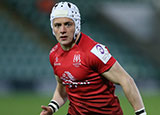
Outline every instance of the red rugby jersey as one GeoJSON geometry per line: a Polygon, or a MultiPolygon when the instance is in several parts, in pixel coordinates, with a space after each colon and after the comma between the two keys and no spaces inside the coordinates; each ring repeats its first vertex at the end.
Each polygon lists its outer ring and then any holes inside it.
{"type": "Polygon", "coordinates": [[[104,46],[103,45],[96,42],[86,35],[82,33],[81,32],[81,36],[75,45],[68,51],[64,51],[61,47],[59,43],[53,47],[50,53],[50,62],[53,68],[55,74],[61,79],[63,83],[66,87],[66,90],[68,94],[68,98],[70,102],[69,107],[68,113],[72,115],[123,115],[118,99],[114,94],[115,87],[112,82],[109,81],[100,75],[102,73],[108,70],[116,61],[111,55],[108,49],[104,46]]]}

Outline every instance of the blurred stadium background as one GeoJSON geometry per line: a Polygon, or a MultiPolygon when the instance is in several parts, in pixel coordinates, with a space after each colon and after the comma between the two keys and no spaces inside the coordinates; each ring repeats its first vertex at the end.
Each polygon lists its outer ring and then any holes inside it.
{"type": "MultiPolygon", "coordinates": [[[[56,85],[56,83],[52,68],[49,62],[49,50],[57,43],[51,32],[49,17],[50,11],[55,2],[62,1],[60,0],[2,0],[0,2],[0,115],[37,115],[41,112],[40,106],[43,104],[47,104],[51,98],[56,85]]],[[[160,111],[159,112],[158,106],[160,102],[160,0],[85,0],[65,0],[74,3],[79,7],[82,18],[82,31],[97,41],[108,46],[112,54],[135,80],[143,96],[146,107],[149,115],[158,115],[160,111]]],[[[125,99],[121,88],[118,85],[116,92],[122,100],[122,105],[124,109],[125,115],[131,115],[132,109],[125,99]]],[[[55,115],[65,115],[67,108],[66,104],[62,110],[55,115]]]]}

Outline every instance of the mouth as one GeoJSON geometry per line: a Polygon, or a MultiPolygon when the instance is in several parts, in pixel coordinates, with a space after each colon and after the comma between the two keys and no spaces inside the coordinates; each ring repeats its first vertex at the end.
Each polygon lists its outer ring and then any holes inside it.
{"type": "Polygon", "coordinates": [[[66,40],[67,38],[67,36],[60,36],[61,41],[62,40],[66,40]]]}

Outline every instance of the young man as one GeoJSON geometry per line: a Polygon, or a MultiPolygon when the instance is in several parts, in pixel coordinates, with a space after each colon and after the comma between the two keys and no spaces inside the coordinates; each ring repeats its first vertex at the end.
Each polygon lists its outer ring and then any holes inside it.
{"type": "Polygon", "coordinates": [[[146,115],[146,114],[143,102],[138,90],[133,79],[130,76],[120,65],[105,46],[96,42],[86,35],[80,31],[80,14],[78,8],[74,4],[67,2],[60,2],[55,5],[52,10],[50,19],[53,32],[58,42],[58,44],[53,47],[50,53],[50,62],[53,68],[56,78],[57,82],[57,86],[52,99],[48,106],[40,106],[43,110],[40,115],[51,115],[55,112],[69,99],[70,103],[69,106],[68,115],[123,115],[118,99],[114,93],[115,88],[113,83],[121,85],[125,95],[135,111],[135,115],[146,115]]]}

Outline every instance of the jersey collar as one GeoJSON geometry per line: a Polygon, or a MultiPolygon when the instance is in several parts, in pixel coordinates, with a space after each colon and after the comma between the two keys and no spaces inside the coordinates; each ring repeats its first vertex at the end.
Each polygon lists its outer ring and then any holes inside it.
{"type": "Polygon", "coordinates": [[[79,38],[76,43],[78,45],[81,39],[82,35],[82,34],[81,32],[79,38]]]}

